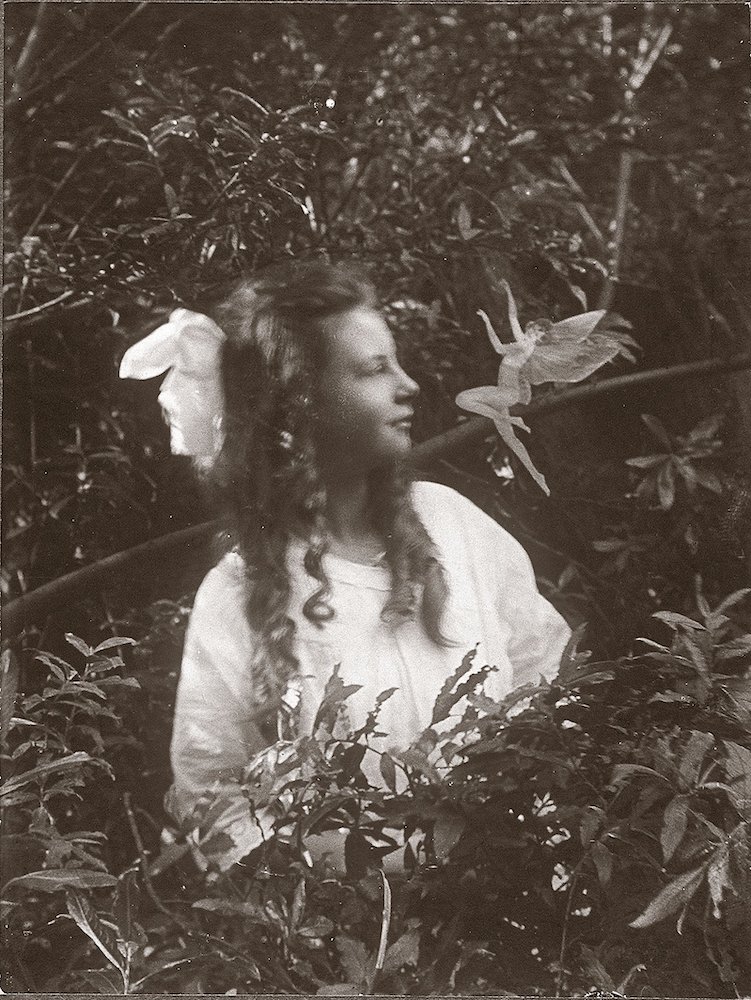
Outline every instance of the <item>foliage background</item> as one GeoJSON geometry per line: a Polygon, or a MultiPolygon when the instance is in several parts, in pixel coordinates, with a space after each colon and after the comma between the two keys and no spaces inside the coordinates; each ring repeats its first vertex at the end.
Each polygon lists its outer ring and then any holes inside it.
{"type": "MultiPolygon", "coordinates": [[[[200,307],[231,275],[287,255],[355,255],[372,267],[409,367],[423,386],[416,435],[422,440],[456,423],[455,393],[495,378],[495,360],[475,311],[482,307],[508,340],[501,280],[509,280],[526,319],[610,306],[632,321],[644,368],[749,350],[748,17],[744,8],[721,4],[247,5],[116,3],[6,4],[3,591],[7,600],[113,552],[208,517],[185,461],[170,456],[152,385],[118,385],[116,365],[126,345],[156,326],[177,302],[200,307]]],[[[748,373],[663,388],[639,389],[534,420],[531,451],[553,487],[547,501],[491,440],[432,471],[488,509],[529,548],[545,591],[574,622],[590,621],[587,645],[608,662],[628,654],[661,607],[695,617],[747,582],[751,556],[748,467],[751,456],[751,408],[748,373]]],[[[6,656],[5,700],[16,713],[37,728],[31,741],[14,735],[5,768],[10,779],[75,752],[106,760],[118,776],[78,802],[68,795],[91,771],[78,759],[63,776],[76,781],[29,810],[23,801],[9,808],[13,834],[9,878],[30,870],[94,864],[49,842],[88,831],[109,838],[95,857],[120,879],[113,907],[130,891],[134,845],[125,800],[146,830],[147,852],[157,853],[173,690],[189,597],[209,554],[192,551],[57,612],[6,656]],[[140,689],[99,698],[73,678],[84,730],[49,741],[67,711],[43,700],[63,682],[34,657],[39,647],[66,658],[63,629],[73,629],[92,644],[123,633],[142,640],[110,676],[140,681],[140,689]]],[[[69,988],[90,958],[58,897],[30,894],[8,923],[15,975],[30,988],[69,988]]],[[[540,961],[511,991],[551,985],[576,991],[594,973],[582,948],[605,947],[597,959],[613,985],[628,972],[603,943],[620,920],[563,950],[564,974],[540,961]]],[[[733,995],[734,962],[709,945],[698,965],[659,972],[659,948],[640,988],[733,995]]],[[[177,930],[150,899],[149,944],[169,956],[177,930]]],[[[672,755],[703,728],[677,710],[664,724],[672,755]]],[[[568,903],[564,887],[548,926],[550,953],[568,903]]],[[[622,753],[643,763],[647,724],[622,753]]],[[[481,992],[488,974],[474,971],[458,985],[481,992]]],[[[596,787],[614,761],[602,748],[596,787]]],[[[732,803],[716,828],[732,833],[732,803]]],[[[740,639],[748,621],[734,617],[732,638],[740,639]]],[[[264,973],[254,990],[282,984],[264,973]]],[[[495,989],[504,988],[490,945],[495,989]]],[[[334,964],[327,982],[351,975],[334,964]]],[[[672,935],[676,956],[692,951],[672,935]]],[[[744,657],[731,664],[742,683],[744,657]]],[[[419,990],[411,978],[392,988],[419,990]]],[[[651,817],[656,837],[663,813],[651,817]]]]}

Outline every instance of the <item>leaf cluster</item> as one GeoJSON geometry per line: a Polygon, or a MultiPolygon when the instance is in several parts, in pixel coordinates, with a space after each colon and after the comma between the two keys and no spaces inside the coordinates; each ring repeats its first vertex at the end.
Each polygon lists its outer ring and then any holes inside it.
{"type": "MultiPolygon", "coordinates": [[[[79,793],[97,758],[67,743],[41,765],[29,759],[5,785],[9,797],[34,789],[34,800],[8,800],[10,817],[46,848],[43,861],[5,884],[6,942],[21,941],[22,925],[33,928],[20,954],[29,956],[51,913],[77,924],[91,948],[73,953],[59,988],[123,992],[161,990],[342,993],[438,991],[584,994],[594,981],[603,989],[667,996],[700,989],[708,995],[731,996],[748,988],[749,806],[751,640],[741,614],[749,592],[737,592],[713,608],[703,601],[695,618],[663,612],[640,653],[596,663],[581,646],[581,632],[574,637],[552,684],[529,685],[497,704],[482,693],[487,670],[470,651],[437,698],[430,725],[409,749],[385,751],[377,741],[379,703],[358,731],[342,728],[342,710],[352,692],[333,671],[312,734],[276,744],[250,763],[243,780],[250,810],[272,816],[263,842],[239,865],[223,866],[220,855],[234,846],[209,833],[210,822],[145,841],[139,829],[138,788],[128,793],[126,810],[136,837],[121,859],[104,863],[102,833],[60,833],[53,801],[36,801],[67,776],[75,779],[61,794],[79,793]],[[366,753],[380,755],[381,784],[373,787],[362,768],[366,753]]],[[[94,651],[78,642],[89,674],[48,655],[47,699],[25,701],[10,734],[16,743],[49,709],[54,729],[55,692],[67,684],[100,685],[119,668],[105,647],[94,651]]],[[[77,713],[102,700],[84,686],[77,692],[77,713]]]]}

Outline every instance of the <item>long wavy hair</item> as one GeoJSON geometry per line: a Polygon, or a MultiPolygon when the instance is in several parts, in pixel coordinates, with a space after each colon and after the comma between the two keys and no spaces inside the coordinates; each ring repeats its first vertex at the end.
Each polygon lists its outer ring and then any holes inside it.
{"type": "MultiPolygon", "coordinates": [[[[327,318],[354,308],[379,308],[375,290],[364,271],[352,264],[291,263],[240,280],[224,298],[209,310],[226,335],[221,364],[225,404],[224,444],[208,476],[225,514],[228,543],[242,555],[247,579],[246,613],[258,641],[251,664],[257,703],[261,704],[281,694],[298,666],[294,650],[295,625],[289,609],[291,585],[285,556],[292,535],[308,540],[303,566],[319,586],[303,606],[303,615],[322,628],[336,613],[329,601],[331,590],[322,562],[328,546],[325,487],[318,470],[313,417],[318,379],[326,360],[322,325],[327,318]]],[[[419,615],[427,633],[437,644],[445,645],[440,624],[448,593],[445,575],[432,541],[412,506],[407,472],[396,464],[373,471],[370,477],[369,506],[373,524],[386,541],[385,556],[393,580],[382,618],[394,627],[419,615]]]]}

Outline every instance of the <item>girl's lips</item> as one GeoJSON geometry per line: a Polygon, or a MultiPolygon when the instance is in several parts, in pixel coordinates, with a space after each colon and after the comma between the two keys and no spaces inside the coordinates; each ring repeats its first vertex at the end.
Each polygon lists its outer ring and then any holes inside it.
{"type": "Polygon", "coordinates": [[[410,427],[413,421],[414,414],[411,413],[396,420],[392,421],[392,425],[398,427],[410,427]]]}

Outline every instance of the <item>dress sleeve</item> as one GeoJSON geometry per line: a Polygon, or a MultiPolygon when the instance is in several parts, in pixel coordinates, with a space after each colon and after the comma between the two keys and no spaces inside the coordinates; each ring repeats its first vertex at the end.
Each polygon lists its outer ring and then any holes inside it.
{"type": "Polygon", "coordinates": [[[511,626],[507,652],[512,666],[514,687],[530,682],[537,683],[541,676],[550,681],[557,675],[563,651],[571,635],[571,630],[561,614],[539,592],[530,558],[519,542],[497,525],[505,536],[501,559],[499,602],[504,615],[511,626]]]}
{"type": "MultiPolygon", "coordinates": [[[[527,682],[537,682],[541,675],[550,680],[558,673],[562,653],[571,633],[565,619],[539,592],[530,558],[520,543],[491,517],[460,493],[442,485],[431,483],[419,483],[415,494],[428,526],[441,538],[449,530],[455,539],[461,539],[466,560],[481,600],[491,605],[490,614],[501,616],[508,625],[507,653],[512,667],[512,686],[516,687],[527,682]]],[[[467,587],[467,580],[458,583],[467,587]]]]}
{"type": "Polygon", "coordinates": [[[187,629],[178,687],[171,745],[171,760],[174,783],[168,795],[167,807],[179,822],[188,826],[200,800],[211,803],[211,812],[219,811],[203,844],[214,842],[217,854],[215,859],[208,848],[201,849],[224,869],[261,843],[271,824],[271,820],[253,812],[239,785],[243,770],[253,756],[265,747],[265,741],[251,717],[253,710],[249,678],[253,639],[244,612],[241,586],[226,566],[220,563],[205,578],[198,591],[187,629]],[[226,837],[213,837],[222,833],[227,834],[235,844],[233,848],[226,837]]]}

